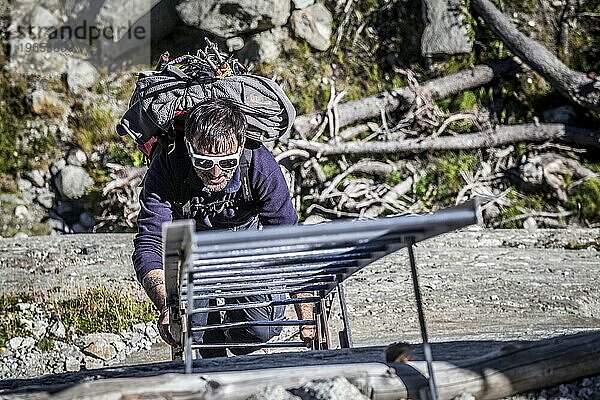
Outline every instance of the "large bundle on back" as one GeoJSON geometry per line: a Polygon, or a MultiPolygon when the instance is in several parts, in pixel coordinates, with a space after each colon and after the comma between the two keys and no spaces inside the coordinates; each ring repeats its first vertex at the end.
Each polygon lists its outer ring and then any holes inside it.
{"type": "Polygon", "coordinates": [[[228,58],[218,50],[217,46],[207,40],[206,50],[198,50],[196,55],[186,55],[170,60],[168,53],[163,54],[155,71],[140,72],[128,109],[117,126],[117,132],[121,135],[128,135],[134,139],[143,153],[150,157],[156,141],[168,137],[181,127],[186,113],[196,105],[207,99],[223,98],[233,101],[242,109],[247,119],[248,125],[247,138],[258,141],[271,141],[287,133],[291,130],[295,117],[295,109],[281,88],[271,79],[247,73],[246,68],[232,57],[228,58]]]}

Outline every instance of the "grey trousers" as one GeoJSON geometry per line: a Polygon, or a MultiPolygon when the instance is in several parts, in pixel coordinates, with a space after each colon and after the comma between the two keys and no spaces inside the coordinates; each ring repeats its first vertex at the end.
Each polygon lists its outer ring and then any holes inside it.
{"type": "MultiPolygon", "coordinates": [[[[278,326],[251,326],[241,328],[219,329],[198,332],[194,332],[194,343],[199,344],[222,343],[241,343],[264,342],[281,333],[282,327],[278,326]]],[[[230,322],[269,321],[283,320],[285,312],[285,306],[265,307],[226,311],[222,319],[221,312],[199,313],[193,314],[191,319],[193,326],[204,326],[230,322]]],[[[284,299],[286,295],[280,294],[260,295],[225,299],[226,304],[241,304],[251,302],[261,302],[284,299]]],[[[199,352],[202,358],[206,358],[226,356],[226,349],[201,349],[199,352]]],[[[200,299],[194,301],[194,308],[202,308],[216,305],[216,301],[200,299]]],[[[257,216],[247,224],[234,230],[260,229],[257,216]]],[[[231,352],[238,355],[247,354],[258,349],[250,346],[250,348],[230,348],[231,352]]]]}

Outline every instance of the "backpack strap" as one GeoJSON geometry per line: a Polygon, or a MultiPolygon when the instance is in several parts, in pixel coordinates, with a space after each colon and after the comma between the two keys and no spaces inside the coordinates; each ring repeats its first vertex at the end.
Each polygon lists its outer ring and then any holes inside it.
{"type": "Polygon", "coordinates": [[[251,203],[253,199],[251,188],[251,184],[249,174],[249,170],[252,158],[252,149],[244,148],[240,158],[241,186],[244,202],[251,203]]]}

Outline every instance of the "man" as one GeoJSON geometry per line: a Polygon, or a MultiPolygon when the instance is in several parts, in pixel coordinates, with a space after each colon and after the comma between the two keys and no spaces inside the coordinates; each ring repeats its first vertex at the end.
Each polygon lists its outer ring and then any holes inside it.
{"type": "MultiPolygon", "coordinates": [[[[228,100],[215,99],[202,102],[188,113],[185,125],[185,134],[177,137],[173,145],[160,150],[153,160],[146,175],[140,197],[140,212],[138,218],[138,233],[134,240],[133,262],[137,277],[159,312],[158,327],[162,338],[172,346],[175,342],[168,329],[169,318],[168,309],[165,305],[166,294],[162,261],[162,224],[175,219],[195,218],[197,230],[226,229],[258,229],[262,226],[297,224],[298,216],[291,203],[289,190],[278,164],[270,152],[262,144],[251,150],[245,148],[246,118],[238,106],[228,100]]],[[[280,327],[251,327],[226,331],[210,331],[197,333],[194,339],[206,343],[224,342],[230,340],[247,342],[266,341],[280,333],[280,327]]],[[[266,307],[245,312],[229,313],[226,317],[231,321],[283,319],[284,307],[266,307]]],[[[218,313],[195,315],[192,323],[202,325],[220,320],[218,313]]],[[[295,307],[299,319],[312,319],[312,304],[302,304],[295,307]]],[[[311,340],[315,334],[314,326],[301,326],[300,331],[301,340],[311,340]]],[[[202,357],[225,356],[224,349],[212,351],[206,350],[201,351],[202,357]]],[[[245,298],[238,301],[266,300],[262,298],[245,298]]],[[[195,304],[197,308],[207,304],[195,304]]]]}

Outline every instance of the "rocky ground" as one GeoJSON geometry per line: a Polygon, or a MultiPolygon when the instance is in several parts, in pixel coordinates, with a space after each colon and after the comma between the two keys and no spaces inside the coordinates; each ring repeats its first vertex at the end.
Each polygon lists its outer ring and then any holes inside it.
{"type": "MultiPolygon", "coordinates": [[[[440,236],[418,245],[416,253],[430,338],[434,343],[434,356],[444,357],[445,343],[465,343],[465,358],[489,351],[489,344],[515,340],[529,340],[600,328],[600,294],[596,288],[600,273],[599,230],[483,230],[475,229],[440,236]]],[[[82,290],[103,284],[110,289],[141,299],[143,294],[134,278],[130,260],[132,235],[126,234],[99,234],[0,240],[0,282],[0,294],[28,292],[45,301],[74,297],[82,290]]],[[[45,312],[43,303],[33,302],[20,305],[24,319],[31,321],[39,334],[56,338],[57,346],[54,352],[43,352],[33,346],[34,337],[12,339],[2,354],[0,374],[3,379],[32,377],[44,374],[169,360],[168,347],[157,343],[156,332],[151,325],[138,324],[120,335],[91,335],[78,338],[72,344],[60,340],[62,326],[45,312]]],[[[396,341],[420,342],[418,325],[406,253],[401,251],[368,266],[346,282],[346,294],[355,346],[383,346],[396,341]]],[[[600,399],[600,380],[596,376],[576,382],[512,398],[517,399],[600,399]]],[[[334,309],[333,328],[340,326],[339,311],[334,309]]],[[[282,334],[283,338],[292,336],[295,332],[287,330],[282,334]]]]}

